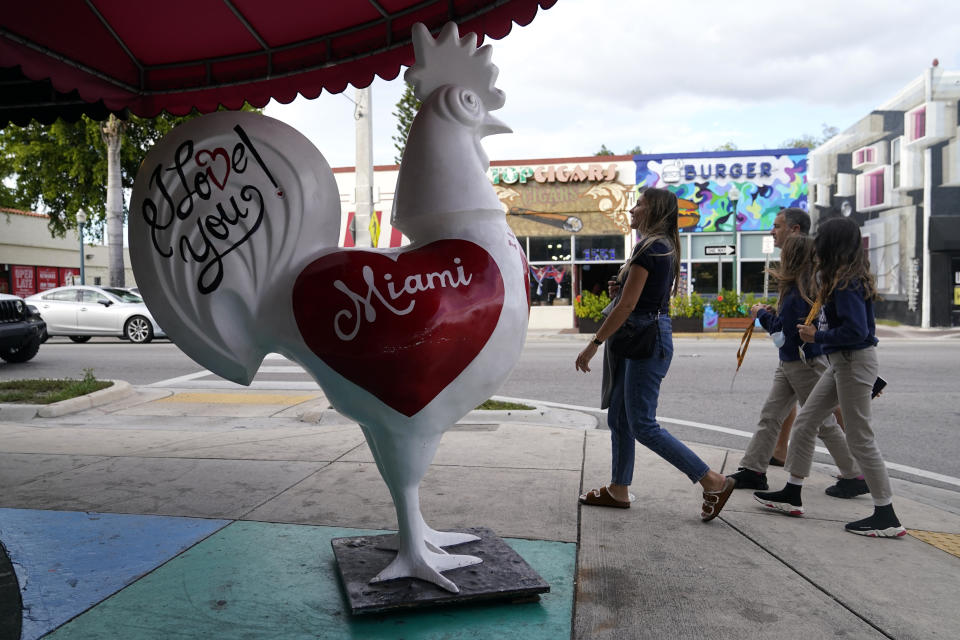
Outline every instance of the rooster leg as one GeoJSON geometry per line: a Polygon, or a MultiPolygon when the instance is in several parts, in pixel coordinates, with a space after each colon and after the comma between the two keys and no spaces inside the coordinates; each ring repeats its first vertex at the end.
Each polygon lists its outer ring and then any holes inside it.
{"type": "Polygon", "coordinates": [[[373,429],[363,429],[378,460],[378,466],[394,500],[399,526],[399,550],[393,561],[369,582],[374,583],[406,577],[419,578],[454,593],[459,593],[459,589],[453,582],[441,575],[444,571],[480,563],[481,559],[473,556],[447,554],[426,540],[426,527],[419,509],[419,484],[435,454],[441,434],[424,439],[414,437],[399,437],[386,433],[378,433],[373,429]]]}
{"type": "MultiPolygon", "coordinates": [[[[440,531],[429,527],[423,518],[421,510],[417,509],[416,514],[423,526],[424,532],[424,539],[431,545],[437,549],[462,544],[479,540],[478,536],[472,534],[452,531],[440,531]]],[[[379,454],[376,447],[376,442],[371,436],[367,427],[360,425],[361,429],[365,436],[381,476],[385,478],[379,454]]],[[[383,544],[377,548],[397,550],[398,546],[395,539],[383,544]]]]}

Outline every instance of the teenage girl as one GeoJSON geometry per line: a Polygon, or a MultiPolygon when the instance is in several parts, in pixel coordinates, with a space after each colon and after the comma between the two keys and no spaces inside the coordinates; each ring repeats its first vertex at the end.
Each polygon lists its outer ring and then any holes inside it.
{"type": "Polygon", "coordinates": [[[823,303],[820,329],[801,323],[796,325],[800,337],[804,342],[822,345],[830,365],[811,392],[795,423],[785,466],[790,475],[784,489],[774,492],[755,492],[755,498],[766,507],[792,515],[802,515],[801,491],[804,478],[810,474],[817,430],[838,403],[845,420],[845,435],[850,451],[859,464],[873,499],[874,513],[869,517],[846,524],[844,529],[855,534],[876,537],[900,537],[906,534],[894,511],[889,477],[869,423],[871,416],[871,392],[878,370],[873,302],[876,297],[876,289],[862,241],[859,225],[848,218],[834,218],[821,223],[815,242],[820,281],[818,300],[823,303]]]}
{"type": "MultiPolygon", "coordinates": [[[[809,313],[815,292],[814,265],[815,251],[813,238],[805,235],[791,235],[782,243],[779,267],[770,270],[778,285],[779,299],[776,311],[767,305],[753,305],[750,315],[759,319],[761,325],[771,334],[782,333],[782,341],[779,351],[779,362],[768,397],[762,409],[757,429],[750,441],[737,472],[728,476],[736,480],[736,488],[768,490],[766,471],[781,429],[780,425],[798,402],[802,406],[828,366],[822,346],[802,342],[795,326],[803,323],[809,313]]],[[[867,493],[868,489],[849,450],[842,430],[832,413],[819,425],[819,434],[840,470],[840,479],[836,486],[826,489],[831,496],[839,487],[854,495],[867,493]]]]}

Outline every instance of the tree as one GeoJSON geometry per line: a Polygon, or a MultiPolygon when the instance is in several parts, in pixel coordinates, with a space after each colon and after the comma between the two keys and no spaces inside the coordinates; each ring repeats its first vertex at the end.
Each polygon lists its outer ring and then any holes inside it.
{"type": "Polygon", "coordinates": [[[416,98],[413,86],[407,82],[404,92],[396,105],[396,110],[391,114],[397,118],[397,128],[398,134],[392,137],[397,153],[395,157],[395,162],[399,164],[402,158],[410,128],[416,115],[423,103],[416,98]]]}
{"type": "Polygon", "coordinates": [[[716,147],[715,147],[714,151],[734,151],[738,150],[738,146],[732,141],[728,141],[716,147]]]}
{"type": "Polygon", "coordinates": [[[806,148],[813,149],[821,145],[839,133],[837,127],[828,126],[825,122],[822,126],[822,133],[820,137],[814,135],[808,134],[801,135],[800,137],[786,140],[781,145],[782,148],[806,148]]]}
{"type": "Polygon", "coordinates": [[[606,144],[602,144],[600,150],[595,153],[594,156],[611,156],[615,154],[604,145],[606,144]]]}
{"type": "MultiPolygon", "coordinates": [[[[52,235],[62,237],[68,229],[76,228],[76,212],[82,208],[88,215],[85,233],[102,240],[106,226],[109,249],[109,277],[111,286],[123,286],[124,275],[122,237],[127,208],[123,200],[123,191],[132,188],[136,173],[147,151],[176,125],[200,115],[195,113],[185,116],[160,115],[149,119],[131,116],[124,122],[112,115],[106,122],[97,122],[84,116],[74,124],[58,120],[50,126],[34,122],[24,127],[9,125],[0,131],[0,198],[0,204],[16,208],[41,210],[49,216],[48,227],[52,235]]],[[[246,105],[243,110],[254,110],[246,105]]]]}
{"type": "MultiPolygon", "coordinates": [[[[593,154],[595,156],[610,156],[617,155],[603,144],[602,144],[600,150],[593,154]]],[[[639,145],[638,145],[620,155],[638,155],[643,153],[639,145]]]]}

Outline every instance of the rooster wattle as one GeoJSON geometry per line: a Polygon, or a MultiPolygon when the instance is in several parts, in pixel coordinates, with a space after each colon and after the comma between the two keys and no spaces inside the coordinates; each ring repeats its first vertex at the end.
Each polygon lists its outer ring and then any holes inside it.
{"type": "Polygon", "coordinates": [[[486,174],[489,163],[479,141],[486,135],[510,130],[489,114],[504,104],[488,46],[477,49],[474,34],[460,39],[455,23],[449,23],[435,41],[421,24],[412,31],[418,63],[406,73],[423,105],[412,126],[398,177],[392,223],[412,241],[407,247],[385,250],[339,249],[340,195],[327,161],[301,134],[278,121],[245,112],[221,112],[193,120],[172,131],[147,155],[135,182],[130,219],[131,260],[143,297],[155,318],[181,349],[201,365],[234,382],[250,384],[267,352],[278,352],[299,363],[315,378],[336,410],[359,423],[394,502],[399,524],[397,557],[370,582],[414,576],[456,593],[459,589],[441,572],[480,562],[478,557],[445,553],[442,548],[473,540],[469,534],[437,531],[425,525],[419,506],[419,486],[444,432],[498,389],[517,361],[526,337],[529,297],[526,260],[486,174]]]}

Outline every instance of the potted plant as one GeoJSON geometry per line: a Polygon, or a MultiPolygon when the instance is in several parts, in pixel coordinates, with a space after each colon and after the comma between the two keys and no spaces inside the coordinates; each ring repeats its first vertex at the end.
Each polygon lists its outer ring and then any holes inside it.
{"type": "Polygon", "coordinates": [[[677,333],[694,332],[703,332],[704,299],[697,293],[692,293],[688,295],[683,294],[672,297],[670,303],[670,313],[673,331],[677,333]]]}
{"type": "Polygon", "coordinates": [[[606,292],[602,292],[598,295],[594,294],[589,291],[584,291],[574,299],[574,313],[578,319],[579,333],[594,333],[598,330],[604,319],[602,312],[603,309],[610,304],[611,300],[606,292]]]}
{"type": "Polygon", "coordinates": [[[751,308],[755,303],[776,304],[776,298],[767,298],[759,299],[753,294],[747,294],[741,297],[735,291],[727,290],[722,290],[718,296],[714,306],[719,315],[718,322],[718,330],[743,331],[754,321],[749,317],[751,308]]]}

